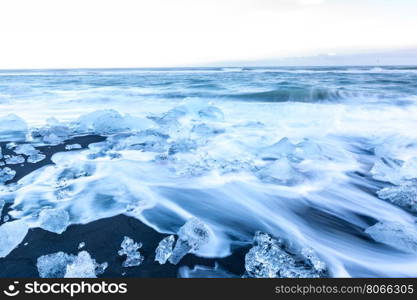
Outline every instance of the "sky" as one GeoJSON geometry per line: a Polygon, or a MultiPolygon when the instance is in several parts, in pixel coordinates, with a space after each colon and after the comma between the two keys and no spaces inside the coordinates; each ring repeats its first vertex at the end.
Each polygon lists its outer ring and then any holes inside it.
{"type": "MultiPolygon", "coordinates": [[[[202,66],[263,61],[278,62],[296,57],[310,57],[313,65],[315,57],[330,56],[335,63],[342,61],[344,56],[357,53],[388,52],[417,49],[417,36],[415,32],[417,25],[417,1],[411,0],[117,0],[0,0],[0,69],[40,68],[85,68],[202,66]]],[[[409,61],[412,65],[416,56],[411,56],[409,61]]]]}

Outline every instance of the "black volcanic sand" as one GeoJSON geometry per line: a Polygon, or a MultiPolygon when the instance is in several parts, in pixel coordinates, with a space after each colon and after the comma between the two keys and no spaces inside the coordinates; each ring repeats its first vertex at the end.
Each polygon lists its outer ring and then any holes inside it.
{"type": "MultiPolygon", "coordinates": [[[[196,265],[202,265],[212,267],[217,263],[223,269],[238,276],[244,274],[244,256],[250,246],[233,249],[233,255],[220,259],[207,259],[188,254],[182,259],[178,265],[173,265],[168,262],[162,265],[154,261],[155,250],[160,240],[167,236],[158,232],[136,219],[122,214],[114,217],[98,220],[85,225],[70,225],[65,232],[61,234],[52,233],[39,228],[30,229],[22,243],[4,258],[0,258],[0,277],[39,277],[36,265],[37,257],[61,251],[68,253],[75,254],[82,250],[86,250],[99,263],[108,262],[108,267],[100,277],[177,277],[179,267],[186,266],[192,268],[196,265]],[[137,242],[142,242],[143,246],[140,251],[145,258],[140,266],[124,268],[122,263],[126,257],[117,254],[124,236],[128,236],[137,242]],[[86,246],[79,251],[78,246],[82,241],[86,246]]],[[[89,144],[106,140],[100,136],[83,136],[67,140],[64,145],[37,147],[41,152],[47,156],[44,160],[35,164],[26,163],[19,165],[7,165],[16,171],[16,177],[9,184],[18,180],[38,168],[52,163],[51,158],[53,153],[65,151],[65,145],[77,143],[86,148],[89,144]]],[[[3,154],[14,154],[11,150],[5,149],[5,143],[0,143],[3,149],[3,154]]],[[[7,212],[10,204],[3,209],[3,217],[7,212]]]]}

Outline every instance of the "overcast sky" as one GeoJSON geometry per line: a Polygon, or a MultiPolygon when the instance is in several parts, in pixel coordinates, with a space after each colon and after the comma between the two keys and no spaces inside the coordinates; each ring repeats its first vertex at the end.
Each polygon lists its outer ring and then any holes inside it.
{"type": "Polygon", "coordinates": [[[67,68],[90,67],[157,67],[205,65],[228,61],[252,61],[288,57],[324,55],[334,56],[364,51],[387,50],[417,47],[417,0],[176,0],[0,0],[0,68],[67,68]]]}

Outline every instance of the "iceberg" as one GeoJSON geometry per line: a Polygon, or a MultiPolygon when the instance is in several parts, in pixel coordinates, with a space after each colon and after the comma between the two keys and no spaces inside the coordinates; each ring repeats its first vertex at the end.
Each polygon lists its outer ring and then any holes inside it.
{"type": "Polygon", "coordinates": [[[275,240],[268,234],[260,232],[256,232],[254,239],[254,245],[245,256],[246,277],[265,278],[313,278],[324,277],[326,274],[326,264],[319,259],[312,249],[306,249],[302,250],[303,256],[300,252],[298,255],[293,253],[286,249],[285,242],[281,239],[275,240]]]}
{"type": "Polygon", "coordinates": [[[39,217],[40,227],[45,230],[59,234],[60,234],[65,231],[69,224],[70,219],[69,215],[66,210],[60,209],[44,209],[40,212],[39,217]]]}
{"type": "Polygon", "coordinates": [[[0,258],[5,257],[22,242],[26,235],[29,229],[28,225],[24,222],[20,220],[15,220],[17,221],[13,221],[5,223],[0,226],[0,258]]]}
{"type": "Polygon", "coordinates": [[[415,226],[407,225],[396,222],[379,222],[374,225],[369,227],[365,231],[365,233],[369,234],[375,241],[387,244],[395,248],[408,252],[417,253],[417,230],[415,226]]]}
{"type": "Polygon", "coordinates": [[[169,257],[172,255],[174,243],[175,243],[175,239],[174,235],[169,235],[171,236],[166,237],[160,241],[155,251],[155,261],[159,261],[159,264],[165,264],[169,257]]]}
{"type": "Polygon", "coordinates": [[[0,184],[3,184],[10,180],[11,180],[15,177],[16,173],[17,172],[8,167],[3,167],[5,168],[0,168],[0,184]]]}
{"type": "Polygon", "coordinates": [[[142,244],[134,242],[134,240],[126,236],[125,236],[121,244],[121,249],[117,252],[121,256],[126,255],[127,257],[125,261],[123,263],[123,267],[129,267],[138,266],[143,262],[144,258],[140,253],[138,249],[142,248],[142,244]]]}
{"type": "Polygon", "coordinates": [[[169,262],[173,264],[177,264],[187,253],[198,250],[202,246],[208,243],[209,237],[209,231],[206,225],[199,220],[195,218],[191,218],[179,229],[178,234],[178,238],[172,253],[169,257],[169,262]]]}
{"type": "Polygon", "coordinates": [[[28,129],[28,127],[25,121],[16,115],[12,114],[0,117],[0,141],[14,141],[25,140],[28,129]]]}

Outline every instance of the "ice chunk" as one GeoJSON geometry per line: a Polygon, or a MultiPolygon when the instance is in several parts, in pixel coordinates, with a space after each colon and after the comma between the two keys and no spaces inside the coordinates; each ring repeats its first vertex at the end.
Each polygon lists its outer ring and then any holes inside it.
{"type": "Polygon", "coordinates": [[[417,212],[417,185],[414,183],[406,183],[400,186],[388,187],[384,188],[378,191],[377,192],[378,198],[389,201],[394,204],[413,212],[417,212]]]}
{"type": "Polygon", "coordinates": [[[189,152],[196,149],[197,148],[197,144],[194,140],[188,139],[180,139],[171,144],[171,145],[168,152],[169,155],[172,155],[180,152],[181,153],[189,152]]]}
{"type": "Polygon", "coordinates": [[[91,258],[90,254],[86,251],[82,251],[78,253],[78,254],[66,267],[66,271],[64,277],[67,278],[95,278],[104,272],[108,265],[107,262],[100,264],[98,264],[95,260],[91,258]]]}
{"type": "Polygon", "coordinates": [[[39,151],[32,146],[33,145],[27,144],[20,144],[15,147],[13,151],[17,154],[22,154],[28,156],[38,153],[39,151]]]}
{"type": "Polygon", "coordinates": [[[5,201],[2,199],[0,199],[0,217],[2,215],[2,211],[5,205],[5,201]]]}
{"type": "Polygon", "coordinates": [[[13,221],[5,223],[0,226],[0,258],[5,257],[22,242],[26,235],[28,231],[29,227],[24,222],[20,220],[15,220],[17,221],[13,221]]]}
{"type": "Polygon", "coordinates": [[[85,242],[80,242],[78,246],[78,249],[81,249],[85,247],[85,242]]]}
{"type": "Polygon", "coordinates": [[[293,167],[291,163],[286,157],[283,157],[270,163],[263,168],[257,172],[258,177],[262,180],[266,182],[281,184],[288,185],[292,185],[296,184],[301,181],[303,177],[301,173],[300,173],[293,167]]]}
{"type": "Polygon", "coordinates": [[[134,240],[126,236],[125,236],[121,244],[121,250],[117,251],[120,256],[126,255],[127,257],[125,261],[123,263],[123,267],[131,267],[140,265],[143,262],[144,258],[140,253],[138,249],[142,248],[142,244],[134,242],[134,240]]]}
{"type": "Polygon", "coordinates": [[[401,184],[402,180],[403,180],[401,172],[401,167],[403,163],[402,161],[391,159],[381,158],[375,162],[370,172],[370,173],[374,179],[395,184],[401,184]]]}
{"type": "Polygon", "coordinates": [[[198,114],[202,119],[206,119],[214,121],[223,121],[224,119],[224,115],[222,111],[218,108],[214,106],[208,106],[204,108],[203,108],[200,110],[199,110],[198,114]]]}
{"type": "Polygon", "coordinates": [[[187,253],[198,250],[202,246],[208,242],[209,238],[209,231],[206,225],[196,218],[192,218],[187,221],[178,231],[178,238],[172,253],[169,258],[169,262],[173,264],[177,264],[187,253]]]}
{"type": "Polygon", "coordinates": [[[10,180],[11,180],[15,177],[16,173],[17,172],[13,170],[8,167],[4,167],[6,168],[0,168],[0,184],[3,184],[10,180]]]}
{"type": "Polygon", "coordinates": [[[324,263],[320,261],[312,250],[305,250],[304,257],[300,255],[298,256],[286,250],[283,240],[276,240],[267,234],[260,232],[256,232],[254,239],[254,245],[245,256],[245,267],[248,277],[265,278],[300,278],[321,277],[325,276],[326,268],[324,263]]]}
{"type": "Polygon", "coordinates": [[[397,222],[380,222],[368,228],[364,231],[368,234],[375,240],[379,242],[387,244],[391,246],[407,252],[412,252],[417,253],[417,230],[415,226],[402,224],[397,222]]]}
{"type": "Polygon", "coordinates": [[[160,265],[161,264],[165,264],[168,259],[171,255],[173,251],[173,247],[174,245],[175,239],[174,235],[169,235],[171,236],[166,237],[160,241],[155,251],[155,261],[158,261],[160,265]]]}
{"type": "Polygon", "coordinates": [[[297,144],[297,150],[296,148],[297,156],[298,156],[302,159],[319,159],[323,157],[322,148],[316,143],[308,139],[305,139],[305,140],[297,144]]]}
{"type": "Polygon", "coordinates": [[[60,209],[45,209],[40,212],[39,217],[40,227],[43,229],[60,234],[65,231],[67,227],[69,224],[69,215],[66,210],[60,209]]]}
{"type": "Polygon", "coordinates": [[[167,142],[169,136],[162,133],[156,130],[151,129],[132,134],[122,134],[110,137],[108,141],[113,150],[139,150],[153,152],[165,152],[169,146],[167,142]]]}
{"type": "Polygon", "coordinates": [[[34,154],[28,157],[27,160],[28,163],[37,163],[45,159],[46,157],[46,155],[39,153],[35,153],[37,154],[34,154]]]}
{"type": "Polygon", "coordinates": [[[89,253],[85,251],[80,251],[77,256],[60,252],[41,256],[37,260],[37,267],[39,275],[42,278],[94,278],[98,275],[102,274],[108,265],[107,262],[99,264],[93,259],[91,257],[89,253]]]}
{"type": "Polygon", "coordinates": [[[47,121],[47,125],[41,128],[36,129],[32,130],[31,135],[35,138],[41,139],[44,143],[56,145],[61,143],[68,138],[72,134],[72,130],[66,125],[60,122],[54,118],[49,118],[47,121]]]}
{"type": "Polygon", "coordinates": [[[11,156],[7,155],[6,157],[5,155],[5,160],[6,164],[20,164],[25,162],[25,158],[21,155],[11,156]]]}
{"type": "Polygon", "coordinates": [[[37,267],[40,278],[62,278],[65,276],[66,270],[67,265],[73,262],[75,256],[64,253],[60,251],[56,253],[45,255],[38,257],[37,262],[37,267]]]}
{"type": "Polygon", "coordinates": [[[281,139],[281,140],[274,144],[270,146],[264,148],[260,150],[259,154],[261,158],[267,160],[274,159],[278,159],[285,156],[291,156],[295,150],[295,145],[292,144],[288,138],[285,137],[281,139]]]}
{"type": "Polygon", "coordinates": [[[79,144],[75,143],[76,144],[69,144],[65,146],[65,150],[69,150],[80,149],[83,147],[79,144]]]}
{"type": "Polygon", "coordinates": [[[143,130],[152,127],[154,123],[147,119],[133,117],[129,115],[123,116],[118,112],[112,109],[106,110],[100,110],[89,113],[80,117],[75,124],[75,128],[77,132],[92,132],[100,134],[113,134],[119,132],[133,130],[143,130]]]}
{"type": "Polygon", "coordinates": [[[191,130],[192,133],[202,136],[207,137],[209,137],[224,133],[226,131],[222,128],[219,128],[205,123],[201,123],[201,124],[194,125],[191,130]]]}
{"type": "Polygon", "coordinates": [[[0,145],[0,159],[4,158],[3,157],[2,151],[2,147],[0,145]]]}
{"type": "Polygon", "coordinates": [[[7,141],[13,141],[24,140],[28,131],[28,127],[25,121],[16,115],[10,114],[6,116],[0,117],[0,140],[7,141]]]}

